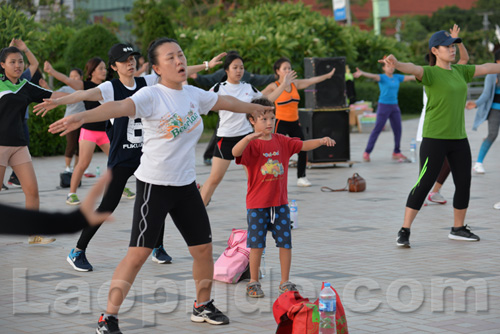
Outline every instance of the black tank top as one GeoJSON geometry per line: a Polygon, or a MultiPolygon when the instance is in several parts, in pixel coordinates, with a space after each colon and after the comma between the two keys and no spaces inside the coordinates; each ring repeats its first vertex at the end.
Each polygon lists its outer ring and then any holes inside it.
{"type": "MultiPolygon", "coordinates": [[[[109,121],[106,122],[106,132],[111,142],[108,160],[108,167],[110,168],[118,165],[124,167],[129,167],[136,168],[139,166],[142,153],[143,139],[143,126],[140,118],[134,119],[127,117],[122,117],[113,119],[113,122],[109,121]]],[[[146,80],[140,76],[135,78],[136,87],[133,91],[124,86],[122,82],[118,79],[111,80],[113,87],[115,101],[123,100],[131,96],[140,89],[147,86],[146,80]]]]}
{"type": "MultiPolygon", "coordinates": [[[[96,131],[105,131],[105,127],[106,121],[101,122],[87,123],[82,126],[82,128],[89,130],[96,131]]],[[[85,110],[90,110],[100,106],[100,103],[97,101],[83,101],[85,106],[85,110]]],[[[83,82],[84,90],[86,90],[97,87],[98,85],[91,81],[85,81],[83,82]]]]}

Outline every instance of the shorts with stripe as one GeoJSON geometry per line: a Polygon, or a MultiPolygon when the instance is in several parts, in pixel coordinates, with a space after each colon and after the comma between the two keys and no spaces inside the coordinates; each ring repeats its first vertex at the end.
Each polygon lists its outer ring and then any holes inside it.
{"type": "Polygon", "coordinates": [[[247,220],[248,224],[247,245],[248,248],[265,248],[267,231],[271,231],[276,243],[276,247],[292,249],[291,238],[290,211],[288,205],[281,205],[281,206],[265,208],[251,209],[247,209],[247,220]]]}
{"type": "Polygon", "coordinates": [[[249,134],[241,136],[233,137],[217,137],[217,140],[213,156],[216,157],[226,160],[234,160],[234,156],[232,154],[232,150],[235,145],[245,137],[248,135],[249,134]]]}
{"type": "Polygon", "coordinates": [[[174,223],[188,246],[195,246],[210,243],[212,240],[209,219],[199,191],[196,186],[195,182],[185,186],[168,186],[154,185],[137,180],[136,197],[133,215],[133,222],[129,247],[145,247],[153,249],[155,246],[161,229],[165,222],[167,214],[170,214],[174,223]]]}

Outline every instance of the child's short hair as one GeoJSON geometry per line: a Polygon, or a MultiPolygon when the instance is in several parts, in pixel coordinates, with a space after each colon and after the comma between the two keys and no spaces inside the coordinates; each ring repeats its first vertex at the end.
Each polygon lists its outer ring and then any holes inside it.
{"type": "MultiPolygon", "coordinates": [[[[264,97],[260,97],[262,98],[257,98],[252,100],[251,103],[258,104],[265,106],[273,107],[275,105],[271,101],[264,97]]],[[[247,120],[250,120],[250,118],[254,119],[253,115],[248,113],[246,115],[247,120]]],[[[274,108],[272,111],[268,111],[274,113],[274,108]]]]}

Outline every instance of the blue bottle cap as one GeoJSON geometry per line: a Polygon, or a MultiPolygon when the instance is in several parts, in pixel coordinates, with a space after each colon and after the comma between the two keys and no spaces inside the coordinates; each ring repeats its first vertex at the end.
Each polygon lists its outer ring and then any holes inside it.
{"type": "Polygon", "coordinates": [[[326,282],[324,285],[324,287],[329,287],[332,285],[330,283],[326,282]]]}

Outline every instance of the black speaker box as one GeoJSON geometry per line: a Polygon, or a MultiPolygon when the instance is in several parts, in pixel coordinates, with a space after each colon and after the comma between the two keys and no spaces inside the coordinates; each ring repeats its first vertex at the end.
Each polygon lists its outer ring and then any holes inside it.
{"type": "Polygon", "coordinates": [[[335,67],[335,72],[332,78],[326,80],[320,83],[310,86],[305,89],[305,105],[307,109],[337,108],[346,106],[345,69],[345,57],[313,58],[304,58],[304,72],[305,78],[308,78],[322,75],[328,73],[335,67]]]}
{"type": "Polygon", "coordinates": [[[321,138],[326,136],[330,137],[336,141],[336,145],[333,147],[322,146],[314,150],[307,152],[308,156],[308,161],[313,163],[318,162],[345,162],[350,160],[349,108],[342,108],[337,110],[326,110],[316,111],[308,109],[303,109],[299,110],[299,120],[306,140],[321,138]]]}

